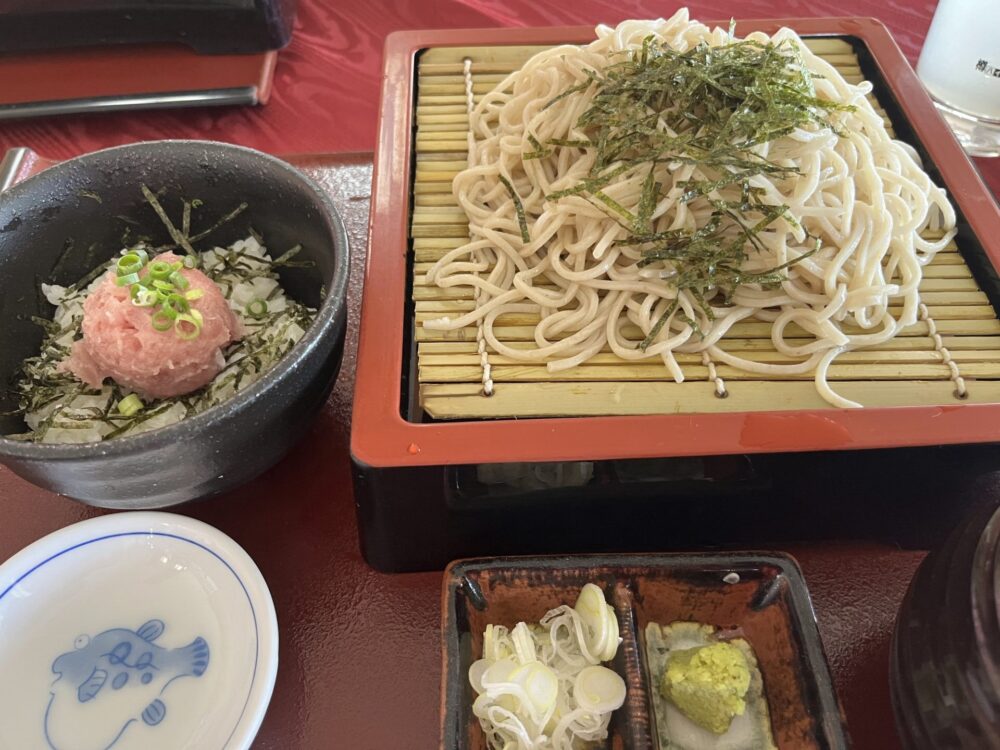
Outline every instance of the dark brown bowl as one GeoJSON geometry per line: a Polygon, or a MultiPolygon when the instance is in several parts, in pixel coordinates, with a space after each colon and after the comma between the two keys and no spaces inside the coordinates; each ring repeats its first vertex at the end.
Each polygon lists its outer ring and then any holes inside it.
{"type": "Polygon", "coordinates": [[[625,704],[612,718],[607,746],[614,749],[649,750],[660,747],[652,715],[651,698],[655,685],[648,672],[642,633],[650,622],[665,624],[678,620],[694,621],[736,632],[750,643],[756,654],[764,683],[775,741],[781,750],[837,750],[850,747],[804,579],[793,558],[780,554],[621,555],[475,559],[453,562],[445,572],[443,587],[442,638],[443,660],[442,697],[442,750],[485,750],[485,738],[470,708],[475,697],[467,677],[469,665],[481,654],[483,629],[490,623],[511,627],[519,621],[537,622],[547,610],[561,604],[572,604],[584,583],[592,582],[601,587],[618,615],[622,644],[611,666],[624,678],[628,691],[625,704]],[[727,583],[722,579],[732,573],[739,575],[738,583],[727,583]]]}
{"type": "MultiPolygon", "coordinates": [[[[37,353],[43,332],[30,316],[51,317],[53,309],[37,292],[41,281],[72,284],[120,250],[125,220],[137,235],[150,235],[156,244],[168,242],[165,229],[140,192],[140,184],[167,188],[165,208],[176,216],[181,196],[203,200],[199,218],[207,226],[244,200],[249,209],[210,237],[214,244],[225,245],[248,235],[250,226],[263,235],[266,245],[284,250],[301,243],[300,259],[312,261],[311,267],[281,268],[281,283],[293,298],[319,309],[314,322],[290,352],[257,382],[224,403],[172,426],[102,442],[73,445],[26,443],[0,437],[0,461],[33,483],[94,505],[127,509],[162,507],[221,492],[241,484],[272,466],[293,446],[326,399],[339,368],[345,334],[348,242],[343,225],[327,194],[291,165],[261,152],[227,144],[199,141],[163,141],[133,144],[84,155],[49,168],[0,195],[0,389],[0,412],[8,412],[16,405],[5,391],[24,359],[37,353]]],[[[26,430],[20,415],[0,416],[0,436],[26,430]]]]}
{"type": "Polygon", "coordinates": [[[924,559],[912,580],[897,617],[890,655],[890,687],[897,728],[906,750],[982,750],[1000,748],[1000,727],[996,719],[1000,704],[997,681],[1000,658],[1000,613],[997,596],[1000,568],[1000,511],[995,500],[988,499],[975,505],[944,544],[924,559]]]}

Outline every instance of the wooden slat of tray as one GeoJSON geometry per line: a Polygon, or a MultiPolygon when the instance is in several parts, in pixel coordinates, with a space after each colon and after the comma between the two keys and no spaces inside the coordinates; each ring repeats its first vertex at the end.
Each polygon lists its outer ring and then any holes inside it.
{"type": "MultiPolygon", "coordinates": [[[[577,413],[595,414],[593,407],[581,412],[581,402],[603,405],[601,414],[638,415],[657,413],[704,413],[817,409],[832,408],[818,396],[813,382],[785,382],[753,381],[734,383],[726,399],[704,398],[712,389],[704,382],[691,381],[679,383],[660,382],[577,383],[509,383],[498,385],[492,397],[483,398],[479,384],[449,384],[429,383],[421,386],[421,402],[425,410],[439,419],[493,418],[513,414],[522,417],[550,417],[577,413]]],[[[836,390],[846,397],[881,406],[942,405],[955,404],[954,387],[949,381],[904,381],[838,381],[836,390]]],[[[961,403],[995,403],[1000,401],[1000,382],[985,379],[970,386],[968,399],[961,403]]]]}
{"type": "MultiPolygon", "coordinates": [[[[660,360],[624,361],[607,348],[584,365],[552,374],[543,363],[523,363],[488,349],[495,389],[493,397],[483,397],[475,326],[446,332],[430,330],[421,325],[429,319],[463,314],[474,307],[472,287],[439,288],[426,283],[425,273],[442,255],[468,241],[468,220],[451,195],[451,182],[465,166],[468,121],[462,71],[465,56],[472,59],[476,101],[543,47],[502,46],[477,48],[453,47],[425,50],[418,63],[417,84],[414,197],[411,230],[413,262],[414,337],[417,343],[419,394],[422,408],[432,417],[446,419],[618,414],[723,412],[756,410],[828,408],[816,391],[810,374],[767,378],[717,362],[718,374],[729,383],[727,399],[717,398],[700,354],[676,354],[687,381],[673,383],[660,360]]],[[[926,267],[920,291],[935,327],[967,382],[969,402],[984,403],[1000,401],[1000,321],[953,242],[926,267]]],[[[829,377],[840,394],[871,406],[954,404],[957,400],[949,370],[931,338],[929,322],[921,320],[893,340],[873,348],[844,353],[830,369],[829,377]]],[[[773,348],[768,322],[739,322],[721,342],[723,349],[759,362],[780,363],[791,361],[773,348]]],[[[838,39],[809,39],[806,43],[854,83],[862,79],[860,67],[849,43],[838,39]]],[[[504,344],[514,349],[531,347],[537,313],[500,315],[493,326],[504,344]]],[[[791,324],[785,335],[808,340],[806,332],[791,324]]],[[[642,336],[637,328],[625,326],[623,335],[638,340],[642,336]]],[[[872,103],[884,118],[885,112],[873,97],[872,103]]]]}

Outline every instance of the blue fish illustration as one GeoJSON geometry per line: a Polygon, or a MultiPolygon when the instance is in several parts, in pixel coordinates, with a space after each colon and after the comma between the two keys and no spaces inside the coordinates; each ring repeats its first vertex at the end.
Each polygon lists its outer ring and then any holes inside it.
{"type": "Polygon", "coordinates": [[[57,675],[45,716],[45,735],[51,750],[106,750],[114,746],[132,723],[140,721],[151,727],[158,725],[166,715],[167,707],[163,699],[164,690],[176,679],[187,676],[200,677],[206,672],[210,657],[209,645],[201,636],[182,648],[170,649],[155,644],[165,627],[161,620],[150,620],[136,630],[117,628],[104,631],[93,637],[82,635],[75,640],[74,650],[59,655],[52,665],[52,672],[57,675]]]}

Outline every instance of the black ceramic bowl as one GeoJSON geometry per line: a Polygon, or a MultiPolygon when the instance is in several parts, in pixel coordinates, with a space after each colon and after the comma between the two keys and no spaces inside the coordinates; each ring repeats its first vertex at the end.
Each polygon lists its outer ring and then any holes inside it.
{"type": "MultiPolygon", "coordinates": [[[[182,198],[201,200],[196,226],[209,226],[244,200],[249,209],[211,235],[211,245],[227,245],[256,229],[274,254],[301,243],[300,259],[313,261],[308,267],[281,268],[281,283],[293,298],[319,309],[315,321],[292,350],[258,382],[225,403],[169,427],[97,443],[65,445],[21,442],[0,437],[0,462],[37,485],[98,506],[127,509],[163,507],[231,489],[269,468],[293,446],[327,397],[338,372],[345,333],[349,243],[341,221],[329,198],[311,181],[282,160],[248,149],[215,142],[164,141],[135,144],[96,152],[54,166],[0,195],[0,412],[10,412],[16,405],[7,389],[24,359],[37,353],[43,332],[30,316],[51,317],[54,308],[37,293],[41,281],[71,284],[120,250],[125,226],[161,245],[169,242],[166,230],[141,194],[140,185],[165,189],[164,206],[172,216],[180,215],[182,198]]],[[[0,416],[0,436],[26,431],[21,416],[0,416]]]]}

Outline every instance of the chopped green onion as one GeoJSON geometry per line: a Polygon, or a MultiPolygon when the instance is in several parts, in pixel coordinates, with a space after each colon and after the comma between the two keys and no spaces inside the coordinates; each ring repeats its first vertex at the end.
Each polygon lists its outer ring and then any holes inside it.
{"type": "Polygon", "coordinates": [[[130,395],[121,400],[118,405],[118,410],[123,416],[130,417],[142,410],[144,406],[142,402],[136,394],[130,394],[130,395]]]}
{"type": "Polygon", "coordinates": [[[151,322],[153,328],[158,331],[168,331],[174,324],[174,318],[161,309],[157,311],[152,315],[151,322]]]}
{"type": "Polygon", "coordinates": [[[192,314],[186,313],[178,315],[174,322],[174,327],[176,335],[183,340],[192,340],[200,336],[202,325],[200,313],[197,318],[192,314]]]}
{"type": "Polygon", "coordinates": [[[154,279],[161,280],[166,280],[173,271],[172,265],[164,261],[154,261],[149,266],[149,273],[154,279]]]}
{"type": "Polygon", "coordinates": [[[129,252],[139,257],[142,264],[144,266],[148,263],[149,259],[148,253],[141,247],[136,247],[129,251],[129,252]]]}
{"type": "Polygon", "coordinates": [[[189,301],[194,301],[203,297],[205,293],[203,289],[191,289],[184,294],[185,298],[189,301]]]}
{"type": "Polygon", "coordinates": [[[246,311],[252,318],[259,319],[265,316],[268,310],[268,305],[265,299],[255,299],[246,306],[246,311]]]}
{"type": "Polygon", "coordinates": [[[152,287],[158,290],[168,293],[172,292],[174,289],[174,285],[168,281],[163,280],[159,279],[154,279],[152,283],[152,287]]]}
{"type": "Polygon", "coordinates": [[[139,256],[135,253],[128,253],[120,258],[117,263],[117,274],[120,276],[126,276],[139,273],[142,269],[144,264],[139,256]]]}
{"type": "Polygon", "coordinates": [[[132,288],[132,304],[139,307],[151,307],[157,304],[157,296],[155,292],[135,284],[132,288]]]}
{"type": "Polygon", "coordinates": [[[190,282],[188,280],[179,270],[175,270],[169,277],[169,281],[179,290],[185,290],[190,286],[190,282]]]}
{"type": "Polygon", "coordinates": [[[183,262],[179,260],[172,263],[171,264],[172,269],[175,271],[179,271],[183,266],[183,262]]]}
{"type": "Polygon", "coordinates": [[[140,278],[138,273],[131,273],[124,275],[119,275],[116,279],[116,284],[119,286],[129,286],[139,282],[140,278]]]}
{"type": "Polygon", "coordinates": [[[192,255],[188,255],[184,257],[183,262],[184,267],[191,269],[197,268],[199,264],[199,257],[192,255]]]}
{"type": "Polygon", "coordinates": [[[175,318],[181,314],[187,313],[190,309],[188,301],[180,294],[173,293],[168,295],[167,299],[163,303],[163,310],[169,315],[175,318]]]}

